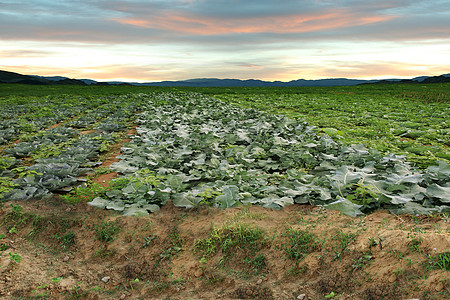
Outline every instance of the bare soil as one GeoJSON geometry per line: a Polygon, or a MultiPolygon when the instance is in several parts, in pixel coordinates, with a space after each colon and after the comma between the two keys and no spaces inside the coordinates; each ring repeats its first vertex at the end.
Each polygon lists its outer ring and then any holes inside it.
{"type": "Polygon", "coordinates": [[[50,199],[17,203],[5,202],[0,211],[0,234],[6,235],[0,242],[5,247],[0,258],[0,298],[5,299],[268,299],[328,299],[445,299],[450,297],[450,272],[432,267],[428,257],[450,250],[450,221],[445,215],[433,216],[395,216],[383,210],[361,218],[347,217],[336,211],[328,211],[318,207],[294,205],[278,211],[255,207],[241,207],[224,210],[206,207],[188,210],[176,208],[169,203],[158,212],[144,217],[126,217],[91,207],[83,203],[71,207],[56,196],[50,199]],[[257,268],[252,268],[244,247],[225,257],[220,250],[205,259],[194,246],[197,240],[208,238],[213,229],[231,224],[246,224],[263,231],[267,242],[258,252],[261,259],[257,268]],[[287,258],[288,240],[286,233],[288,229],[315,234],[318,247],[300,259],[287,258]],[[105,235],[105,224],[114,225],[115,231],[105,235]],[[345,248],[342,244],[345,235],[354,237],[345,248]],[[21,257],[20,261],[12,259],[15,253],[21,257]],[[20,204],[22,211],[16,206],[10,204],[20,204]]]}

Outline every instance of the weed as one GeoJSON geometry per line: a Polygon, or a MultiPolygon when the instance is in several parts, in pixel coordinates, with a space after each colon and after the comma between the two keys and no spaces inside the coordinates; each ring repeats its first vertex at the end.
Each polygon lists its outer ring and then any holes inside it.
{"type": "Polygon", "coordinates": [[[267,217],[265,214],[261,213],[253,212],[250,210],[250,206],[248,206],[244,205],[242,209],[238,212],[231,218],[230,223],[239,221],[240,220],[245,219],[262,220],[266,218],[267,217]]]}
{"type": "Polygon", "coordinates": [[[408,233],[408,238],[411,238],[411,241],[408,242],[408,246],[411,251],[416,252],[420,252],[420,247],[423,241],[422,237],[418,236],[416,233],[412,234],[413,233],[408,233]]]}
{"type": "Polygon", "coordinates": [[[266,266],[266,259],[264,255],[262,254],[257,254],[253,259],[245,258],[244,257],[243,262],[249,265],[251,269],[255,274],[259,274],[266,266]]]}
{"type": "Polygon", "coordinates": [[[405,255],[401,252],[398,250],[394,249],[390,251],[388,251],[388,253],[392,253],[397,259],[398,260],[399,260],[403,259],[405,255]]]}
{"type": "Polygon", "coordinates": [[[220,250],[224,255],[232,255],[235,250],[242,249],[247,249],[253,252],[262,247],[266,242],[263,231],[257,228],[247,224],[233,224],[227,225],[218,228],[214,228],[209,238],[197,240],[194,245],[195,249],[203,253],[203,257],[206,258],[216,253],[220,250]]]}
{"type": "Polygon", "coordinates": [[[10,204],[12,208],[12,212],[16,214],[20,214],[23,213],[24,209],[23,207],[17,204],[12,203],[10,204]]]}
{"type": "Polygon", "coordinates": [[[373,247],[377,245],[378,245],[378,241],[375,240],[375,238],[371,237],[369,239],[369,247],[373,247]]]}
{"type": "MultiPolygon", "coordinates": [[[[0,251],[3,251],[8,249],[9,247],[8,245],[4,243],[0,243],[0,251]]],[[[0,234],[0,240],[6,237],[6,235],[4,234],[0,234]]]]}
{"type": "Polygon", "coordinates": [[[430,270],[437,269],[441,269],[449,271],[450,269],[450,251],[446,251],[448,252],[441,253],[436,255],[437,256],[427,255],[427,266],[426,268],[430,270]]]}
{"type": "Polygon", "coordinates": [[[291,276],[298,276],[302,274],[305,274],[308,270],[308,266],[306,265],[299,267],[297,264],[288,269],[288,274],[291,276]]]}
{"type": "Polygon", "coordinates": [[[59,196],[67,203],[72,204],[77,204],[81,202],[87,202],[91,201],[96,197],[98,197],[106,193],[111,187],[107,185],[102,185],[98,183],[93,182],[89,182],[89,186],[81,186],[75,187],[69,194],[59,196]]]}
{"type": "Polygon", "coordinates": [[[59,241],[60,243],[60,247],[61,247],[63,251],[65,251],[75,244],[75,236],[74,232],[71,231],[61,236],[57,234],[54,234],[53,238],[59,241]]]}
{"type": "Polygon", "coordinates": [[[439,254],[438,256],[437,263],[437,268],[445,270],[450,271],[450,251],[447,251],[447,252],[439,254]]]}
{"type": "Polygon", "coordinates": [[[13,252],[15,253],[11,253],[10,251],[9,256],[10,256],[9,258],[13,261],[17,263],[20,263],[21,259],[22,261],[22,256],[17,253],[13,252]]]}
{"type": "Polygon", "coordinates": [[[103,221],[101,224],[94,226],[94,230],[96,235],[96,238],[101,241],[107,243],[111,242],[115,240],[116,236],[120,230],[120,228],[117,222],[111,221],[103,221]]]}
{"type": "Polygon", "coordinates": [[[103,258],[110,257],[115,256],[113,255],[117,252],[115,250],[111,250],[106,248],[107,247],[103,247],[103,248],[97,251],[96,253],[99,257],[103,258]]]}
{"type": "Polygon", "coordinates": [[[134,290],[133,283],[137,283],[140,282],[139,278],[137,278],[129,282],[131,290],[134,290]]]}
{"type": "Polygon", "coordinates": [[[94,174],[93,177],[98,177],[98,176],[111,173],[113,171],[108,167],[106,167],[102,166],[104,167],[99,167],[94,170],[94,174]]]}
{"type": "Polygon", "coordinates": [[[332,248],[335,253],[333,260],[337,259],[341,260],[341,256],[344,251],[348,248],[348,246],[356,240],[357,234],[351,233],[345,233],[341,231],[340,231],[332,238],[339,241],[339,245],[332,248]]]}
{"type": "Polygon", "coordinates": [[[200,260],[206,262],[208,257],[220,252],[221,256],[218,262],[219,267],[224,267],[233,263],[233,267],[241,267],[245,269],[245,274],[250,275],[259,273],[266,267],[266,260],[264,254],[257,254],[258,251],[268,243],[262,230],[256,227],[246,224],[232,223],[234,224],[227,224],[222,227],[214,228],[208,238],[197,240],[194,245],[194,251],[201,252],[202,256],[200,260]],[[239,262],[243,262],[244,265],[239,265],[239,262]],[[241,260],[237,260],[237,257],[241,257],[241,260]],[[249,274],[249,268],[253,272],[249,274]]]}
{"type": "Polygon", "coordinates": [[[441,220],[445,223],[450,223],[450,213],[442,213],[441,216],[441,220]]]}
{"type": "Polygon", "coordinates": [[[206,188],[204,191],[199,193],[198,196],[203,198],[200,202],[200,204],[210,205],[214,202],[213,201],[217,196],[222,195],[222,193],[218,191],[215,191],[210,188],[206,188]]]}
{"type": "Polygon", "coordinates": [[[2,194],[5,194],[9,192],[19,185],[17,184],[12,181],[13,179],[9,177],[0,177],[0,198],[2,194]]]}
{"type": "Polygon", "coordinates": [[[164,250],[160,255],[161,258],[164,259],[172,257],[175,254],[181,251],[181,247],[176,246],[172,246],[164,250]]]}
{"type": "Polygon", "coordinates": [[[289,242],[282,245],[287,258],[296,260],[300,260],[306,257],[310,253],[316,250],[320,250],[320,245],[316,241],[316,236],[309,232],[301,230],[297,231],[292,229],[289,229],[282,235],[288,237],[289,242]]]}
{"type": "Polygon", "coordinates": [[[150,251],[151,242],[157,238],[157,236],[155,235],[151,237],[146,237],[144,238],[144,242],[142,248],[148,248],[150,251]]]}
{"type": "Polygon", "coordinates": [[[359,269],[361,269],[373,259],[373,257],[371,253],[363,253],[362,257],[361,255],[357,260],[354,260],[354,262],[352,265],[352,271],[359,269]]]}
{"type": "Polygon", "coordinates": [[[55,277],[57,278],[53,278],[51,279],[52,283],[58,283],[64,278],[62,277],[55,277]]]}

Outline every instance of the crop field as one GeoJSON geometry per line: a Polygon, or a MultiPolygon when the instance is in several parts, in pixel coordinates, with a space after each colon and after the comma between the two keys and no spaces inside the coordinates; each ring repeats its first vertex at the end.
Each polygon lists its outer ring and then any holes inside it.
{"type": "Polygon", "coordinates": [[[450,264],[450,126],[450,84],[376,85],[324,88],[196,88],[96,87],[35,87],[15,85],[0,86],[0,234],[0,288],[2,295],[20,299],[30,298],[143,299],[150,293],[157,299],[204,299],[220,293],[224,299],[294,299],[304,294],[307,299],[402,299],[407,296],[441,299],[449,296],[450,264]],[[52,257],[61,257],[45,274],[34,274],[52,257]],[[35,252],[43,258],[27,266],[22,259],[32,261],[35,252]],[[68,260],[75,262],[72,272],[63,271],[68,260]],[[31,282],[21,288],[14,280],[31,282]],[[333,266],[333,272],[324,268],[323,262],[333,266]]]}

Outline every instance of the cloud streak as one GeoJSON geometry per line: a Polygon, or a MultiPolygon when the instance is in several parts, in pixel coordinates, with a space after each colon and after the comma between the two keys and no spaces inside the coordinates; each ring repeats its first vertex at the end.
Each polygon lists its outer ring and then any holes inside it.
{"type": "Polygon", "coordinates": [[[346,11],[330,12],[314,15],[309,15],[303,14],[263,17],[257,17],[242,19],[219,19],[207,17],[201,18],[185,14],[168,14],[150,18],[142,19],[117,18],[112,20],[119,23],[139,27],[157,29],[179,33],[198,35],[220,35],[241,34],[264,33],[294,33],[311,32],[364,25],[387,21],[396,17],[394,16],[359,16],[346,11]]]}

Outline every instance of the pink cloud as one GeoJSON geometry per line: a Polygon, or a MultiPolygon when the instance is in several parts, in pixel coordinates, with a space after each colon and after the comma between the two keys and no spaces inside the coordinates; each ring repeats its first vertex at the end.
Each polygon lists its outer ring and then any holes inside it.
{"type": "Polygon", "coordinates": [[[309,32],[364,25],[382,22],[395,18],[395,16],[361,16],[342,10],[322,14],[308,15],[298,14],[282,16],[264,17],[258,17],[243,19],[225,19],[206,17],[198,17],[180,13],[174,13],[157,16],[152,16],[148,18],[116,18],[111,20],[119,23],[134,26],[145,28],[160,29],[186,34],[205,35],[210,35],[238,33],[292,33],[309,32]]]}

